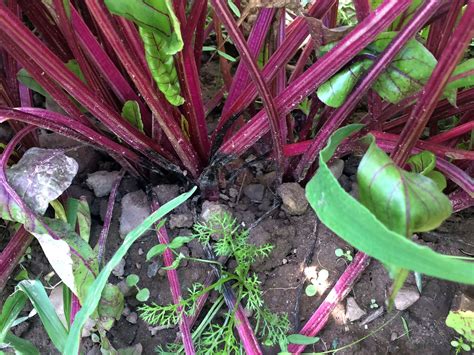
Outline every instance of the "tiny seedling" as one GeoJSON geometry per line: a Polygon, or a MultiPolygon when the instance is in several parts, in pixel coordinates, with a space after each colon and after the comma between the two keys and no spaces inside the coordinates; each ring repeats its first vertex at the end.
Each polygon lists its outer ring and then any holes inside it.
{"type": "Polygon", "coordinates": [[[462,353],[463,351],[468,352],[470,352],[473,347],[472,343],[471,345],[467,344],[462,336],[457,338],[456,339],[451,341],[451,346],[455,349],[455,353],[456,355],[462,353]]]}
{"type": "Polygon", "coordinates": [[[309,297],[315,296],[318,293],[323,294],[326,289],[327,285],[327,281],[329,277],[329,272],[325,269],[321,269],[317,274],[317,278],[313,278],[309,281],[312,283],[308,285],[305,290],[306,295],[309,297]]]}
{"type": "Polygon", "coordinates": [[[376,309],[379,308],[379,305],[377,304],[375,299],[371,299],[370,301],[370,305],[368,306],[372,309],[376,309]]]}
{"type": "Polygon", "coordinates": [[[349,250],[344,251],[343,249],[339,248],[338,247],[335,251],[335,254],[338,258],[341,257],[345,258],[348,262],[350,262],[354,259],[353,258],[351,251],[349,250]]]}
{"type": "Polygon", "coordinates": [[[134,287],[136,288],[138,292],[136,295],[136,299],[141,302],[145,302],[149,299],[150,293],[149,289],[147,288],[139,288],[137,285],[140,279],[138,275],[134,274],[127,275],[126,282],[129,287],[134,287]]]}
{"type": "MultiPolygon", "coordinates": [[[[180,304],[157,305],[153,304],[140,307],[141,317],[148,323],[165,327],[177,326],[183,315],[194,316],[197,310],[197,301],[200,296],[211,291],[217,291],[222,294],[212,305],[202,322],[198,325],[192,335],[196,349],[198,353],[240,353],[242,349],[241,345],[235,335],[234,328],[238,323],[235,308],[225,313],[222,321],[217,317],[229,294],[225,287],[231,286],[236,298],[248,310],[253,313],[255,321],[255,332],[262,339],[262,343],[268,346],[272,346],[280,343],[284,339],[289,328],[289,322],[286,315],[274,314],[264,306],[260,281],[257,275],[251,271],[251,266],[259,258],[268,256],[273,248],[270,244],[256,246],[248,242],[249,232],[241,227],[228,213],[213,215],[207,223],[200,223],[194,226],[194,235],[190,237],[176,237],[167,245],[160,244],[151,248],[147,255],[147,261],[169,250],[177,257],[168,270],[177,268],[182,260],[187,260],[211,265],[220,275],[219,279],[207,287],[201,284],[195,284],[188,291],[188,296],[182,300],[180,304]],[[199,259],[185,256],[176,250],[193,239],[198,239],[209,252],[209,256],[215,253],[220,261],[214,260],[211,256],[207,259],[199,259]],[[224,260],[234,259],[236,263],[235,268],[229,269],[224,260]]],[[[156,350],[161,353],[167,352],[182,353],[184,349],[178,344],[168,344],[165,351],[160,347],[156,350]]]]}

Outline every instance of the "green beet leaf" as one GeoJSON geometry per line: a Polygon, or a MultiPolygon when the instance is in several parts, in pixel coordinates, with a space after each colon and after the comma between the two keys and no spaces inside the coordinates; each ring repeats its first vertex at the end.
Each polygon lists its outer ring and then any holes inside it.
{"type": "Polygon", "coordinates": [[[173,11],[172,0],[106,0],[105,4],[112,13],[122,16],[133,21],[139,26],[139,30],[145,49],[146,59],[153,77],[159,89],[170,103],[176,106],[183,104],[184,100],[179,94],[180,88],[174,61],[173,55],[182,50],[183,44],[179,22],[173,11]]]}
{"type": "MultiPolygon", "coordinates": [[[[361,129],[363,125],[350,125],[340,129],[333,134],[326,148],[321,151],[319,158],[319,168],[315,175],[306,186],[306,195],[310,204],[322,222],[337,235],[357,249],[382,262],[395,268],[411,270],[431,276],[462,283],[474,284],[474,274],[472,270],[472,264],[455,258],[437,253],[427,247],[416,244],[404,235],[394,232],[386,226],[366,207],[344,191],[329,169],[326,163],[331,158],[339,144],[352,133],[361,129]]],[[[437,225],[440,221],[432,221],[430,216],[426,216],[426,220],[414,221],[403,219],[402,221],[408,224],[410,229],[416,230],[419,228],[426,229],[427,225],[437,225]]],[[[426,186],[440,193],[431,181],[430,181],[426,186]]],[[[399,179],[401,173],[389,168],[399,179]]],[[[419,184],[414,184],[412,188],[418,188],[419,184]]],[[[380,179],[376,173],[375,180],[380,179]]],[[[447,214],[446,210],[439,215],[447,214]]],[[[394,164],[388,161],[388,165],[394,164]]],[[[386,200],[383,205],[387,206],[386,200]]],[[[388,184],[392,184],[389,179],[388,184]]],[[[393,203],[388,203],[389,207],[393,203]]]]}
{"type": "Polygon", "coordinates": [[[446,88],[452,90],[462,88],[466,88],[474,86],[474,58],[471,58],[460,64],[456,68],[453,73],[451,77],[452,81],[448,83],[446,88]]]}
{"type": "MultiPolygon", "coordinates": [[[[374,83],[372,87],[384,100],[394,104],[411,95],[415,94],[425,85],[437,63],[435,57],[419,42],[413,39],[408,42],[395,58],[381,74],[374,83]]],[[[377,39],[364,49],[360,54],[357,61],[344,68],[318,88],[317,92],[318,98],[326,104],[332,107],[337,107],[341,106],[356,84],[360,76],[368,70],[373,62],[388,45],[397,34],[397,32],[386,32],[379,35],[377,39]]],[[[451,103],[455,105],[456,95],[456,89],[445,90],[445,94],[451,103]]]]}
{"type": "Polygon", "coordinates": [[[138,28],[145,47],[145,54],[148,65],[153,77],[159,88],[169,102],[175,106],[178,106],[184,103],[184,99],[180,95],[180,87],[176,70],[173,56],[163,52],[162,48],[163,42],[162,37],[156,33],[144,28],[138,28]]]}
{"type": "Polygon", "coordinates": [[[373,136],[368,136],[371,143],[358,168],[357,177],[359,188],[360,202],[366,207],[387,227],[394,232],[409,237],[416,232],[425,232],[436,228],[447,218],[452,214],[452,208],[449,199],[441,193],[437,185],[430,179],[420,174],[406,171],[396,166],[386,153],[376,146],[373,136]]]}
{"type": "Polygon", "coordinates": [[[180,24],[173,10],[172,0],[105,0],[105,3],[110,12],[128,19],[136,23],[139,27],[158,34],[163,41],[163,46],[164,53],[171,55],[175,54],[181,50],[183,46],[180,24]]]}
{"type": "Polygon", "coordinates": [[[144,126],[142,121],[140,109],[138,103],[134,100],[128,100],[130,101],[126,101],[122,109],[121,115],[130,123],[140,131],[143,133],[144,131],[144,126]]]}
{"type": "Polygon", "coordinates": [[[446,188],[447,184],[446,178],[444,176],[441,172],[434,170],[436,163],[436,156],[432,152],[428,151],[424,151],[420,153],[410,157],[407,162],[410,166],[412,171],[423,175],[429,178],[435,182],[438,187],[441,192],[446,188]]]}
{"type": "Polygon", "coordinates": [[[345,69],[340,71],[319,87],[317,91],[318,98],[327,105],[333,107],[337,107],[341,106],[354,87],[360,77],[370,66],[372,62],[369,60],[364,60],[352,64],[345,69]]]}

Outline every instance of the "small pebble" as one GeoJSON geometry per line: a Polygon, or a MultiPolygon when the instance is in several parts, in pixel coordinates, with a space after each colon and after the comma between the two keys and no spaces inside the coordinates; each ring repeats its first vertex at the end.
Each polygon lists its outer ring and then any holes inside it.
{"type": "Polygon", "coordinates": [[[126,265],[125,259],[121,259],[118,265],[114,268],[112,272],[114,276],[116,276],[120,278],[122,278],[124,274],[125,270],[125,263],[126,265]]]}
{"type": "Polygon", "coordinates": [[[144,254],[144,252],[142,248],[139,248],[138,251],[138,255],[140,255],[140,256],[144,254]]]}
{"type": "Polygon", "coordinates": [[[132,324],[136,324],[138,319],[138,317],[137,313],[133,312],[131,312],[126,318],[127,321],[132,324]]]}
{"type": "Polygon", "coordinates": [[[285,257],[282,261],[283,266],[284,265],[288,263],[288,261],[285,257]]]}

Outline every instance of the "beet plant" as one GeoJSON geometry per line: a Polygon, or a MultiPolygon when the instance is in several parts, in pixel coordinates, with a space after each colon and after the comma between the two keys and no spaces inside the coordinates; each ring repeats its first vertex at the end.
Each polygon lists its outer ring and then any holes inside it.
{"type": "MultiPolygon", "coordinates": [[[[70,355],[78,352],[80,331],[88,318],[95,315],[113,263],[103,261],[117,188],[123,175],[130,174],[149,186],[156,174],[199,187],[202,199],[215,200],[230,163],[250,152],[272,163],[276,173],[275,186],[284,180],[306,183],[308,200],[323,223],[359,250],[332,292],[301,332],[312,337],[323,327],[332,307],[345,296],[372,256],[385,264],[394,279],[392,295],[401,287],[409,271],[473,285],[469,262],[441,255],[411,241],[412,234],[437,228],[449,215],[474,205],[473,162],[474,60],[472,56],[474,5],[473,0],[352,0],[277,1],[175,0],[120,0],[50,1],[0,0],[0,123],[9,124],[15,135],[2,146],[0,177],[0,216],[14,232],[0,256],[0,285],[2,289],[34,237],[63,283],[70,329],[60,330],[54,343],[59,350],[70,355]],[[63,151],[38,149],[38,129],[53,131],[109,154],[123,168],[110,196],[105,222],[96,250],[89,246],[86,214],[83,203],[58,200],[77,173],[77,166],[63,151]],[[360,191],[359,201],[345,194],[325,164],[332,158],[351,154],[364,155],[357,174],[360,191]],[[218,59],[223,86],[205,100],[200,73],[206,61],[218,59]]],[[[29,289],[41,289],[37,282],[22,282],[2,313],[0,343],[30,346],[10,334],[15,304],[25,304],[29,289]]],[[[240,321],[235,324],[244,351],[254,355],[262,352],[238,299],[227,296],[224,302],[240,321]]],[[[180,261],[170,247],[161,247],[175,308],[181,308],[182,296],[176,271],[172,266],[180,261]]],[[[185,311],[177,320],[185,352],[193,355],[192,323],[185,311]]],[[[160,245],[173,245],[163,225],[155,228],[160,245]]],[[[123,256],[137,234],[116,253],[123,256]]],[[[161,210],[150,192],[152,211],[161,210]]],[[[299,353],[304,344],[288,350],[299,353]]]]}

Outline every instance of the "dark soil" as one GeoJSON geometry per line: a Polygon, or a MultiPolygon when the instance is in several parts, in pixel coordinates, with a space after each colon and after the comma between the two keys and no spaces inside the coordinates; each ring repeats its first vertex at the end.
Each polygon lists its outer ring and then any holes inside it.
{"type": "MultiPolygon", "coordinates": [[[[221,188],[221,203],[227,205],[241,224],[251,229],[250,240],[254,244],[272,243],[275,247],[270,257],[253,266],[262,283],[266,305],[275,312],[287,312],[293,331],[297,332],[316,309],[347,266],[345,259],[336,257],[334,251],[338,248],[354,251],[319,222],[310,208],[303,216],[290,216],[278,206],[279,200],[271,186],[272,173],[268,174],[266,164],[258,163],[242,169],[232,182],[221,188]],[[329,272],[329,278],[320,284],[320,295],[307,297],[304,291],[313,273],[324,269],[329,272]],[[256,203],[247,184],[264,184],[264,196],[256,203]]],[[[340,352],[342,354],[416,354],[447,354],[451,352],[450,342],[456,334],[444,324],[454,296],[461,289],[459,285],[423,276],[423,291],[420,299],[405,311],[385,313],[363,327],[358,320],[352,324],[345,318],[345,301],[337,307],[323,331],[319,334],[321,341],[306,351],[322,351],[337,348],[354,342],[370,334],[392,319],[390,323],[364,340],[340,352]],[[402,316],[411,332],[406,336],[402,316]]],[[[149,288],[151,295],[150,301],[161,304],[170,303],[171,299],[166,273],[162,270],[158,270],[160,265],[146,262],[145,255],[149,248],[157,243],[156,237],[150,233],[138,240],[128,252],[123,277],[112,276],[109,281],[117,285],[129,274],[134,273],[140,276],[139,286],[149,288]]],[[[153,328],[138,318],[137,323],[126,320],[126,316],[136,311],[139,304],[133,294],[126,297],[126,309],[123,316],[110,331],[109,338],[116,349],[141,343],[144,354],[152,354],[155,346],[176,340],[177,329],[165,329],[153,328]]],[[[419,236],[417,241],[445,254],[459,254],[460,249],[468,253],[474,253],[472,211],[466,211],[453,216],[437,231],[419,236]]],[[[386,294],[391,282],[384,267],[376,261],[372,261],[349,296],[354,297],[359,306],[369,315],[378,310],[369,308],[373,298],[379,306],[385,306],[386,294]]],[[[91,241],[94,245],[100,232],[107,198],[96,198],[84,183],[87,171],[84,171],[67,192],[72,197],[87,196],[94,217],[91,241]]],[[[41,325],[37,315],[14,329],[15,334],[33,342],[43,354],[56,353],[41,325]]],[[[107,259],[111,256],[122,241],[119,233],[120,199],[127,193],[143,188],[133,179],[128,177],[122,182],[107,245],[107,259]]],[[[190,262],[177,269],[183,291],[196,282],[203,282],[210,269],[202,264],[190,262]]],[[[30,259],[23,262],[32,277],[38,277],[46,284],[43,277],[51,271],[41,249],[34,242],[30,259]]],[[[173,213],[190,215],[195,222],[199,216],[201,201],[194,200],[173,213]]],[[[203,250],[197,242],[192,242],[180,251],[195,257],[204,257],[203,250]]],[[[182,191],[176,184],[161,188],[164,193],[160,198],[168,199],[182,191]]],[[[350,190],[352,177],[349,161],[339,181],[350,190]]],[[[100,354],[98,346],[93,344],[90,338],[85,338],[83,343],[90,354],[100,354]]],[[[191,229],[169,229],[170,237],[191,234],[191,229]]],[[[9,286],[2,296],[2,301],[12,291],[14,282],[10,281],[9,286]]],[[[98,168],[114,169],[114,164],[107,163],[98,168]]],[[[279,350],[266,348],[267,354],[276,354],[279,350]]],[[[407,283],[414,286],[414,279],[410,278],[407,283]]],[[[57,281],[54,277],[50,282],[51,286],[57,281]]]]}

